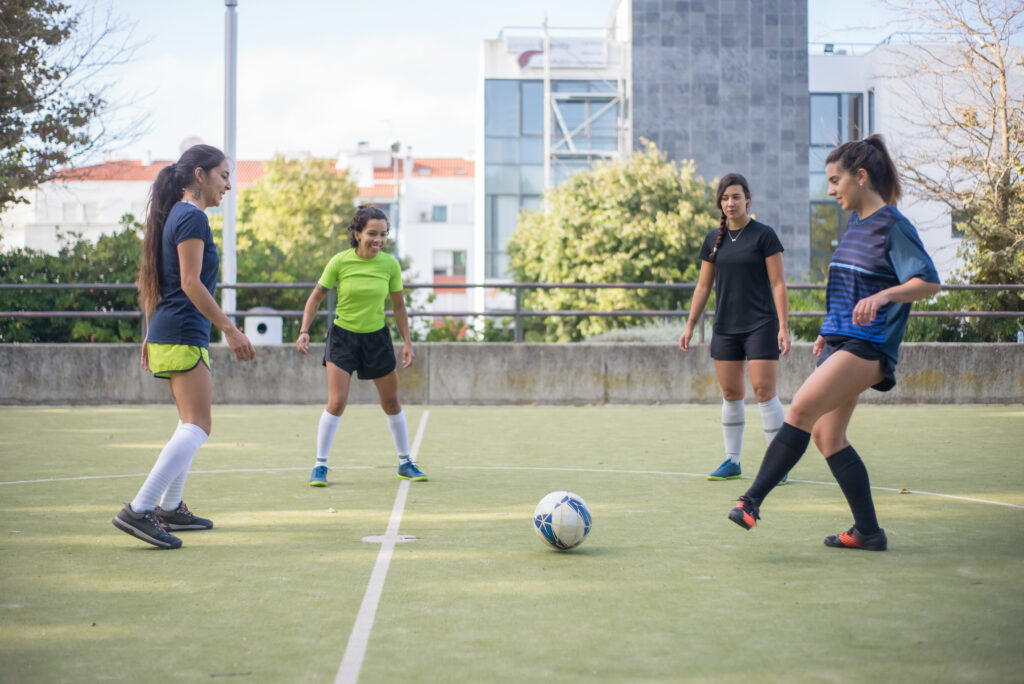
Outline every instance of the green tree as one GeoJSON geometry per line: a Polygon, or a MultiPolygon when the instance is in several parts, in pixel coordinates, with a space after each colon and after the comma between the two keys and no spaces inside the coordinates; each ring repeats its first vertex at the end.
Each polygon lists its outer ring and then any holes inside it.
{"type": "MultiPolygon", "coordinates": [[[[955,226],[965,234],[960,252],[965,264],[954,280],[977,284],[1010,284],[1024,282],[1024,51],[1018,39],[1024,30],[1024,3],[1017,0],[944,0],[927,4],[909,0],[885,0],[916,31],[926,30],[943,38],[895,48],[895,58],[886,66],[898,85],[895,113],[903,118],[912,134],[899,153],[899,165],[913,195],[947,205],[955,226]]],[[[935,319],[933,335],[954,335],[953,339],[1011,340],[1021,322],[1010,319],[971,319],[964,323],[935,319]]],[[[1024,310],[1024,297],[1014,292],[955,292],[940,297],[937,306],[970,310],[1024,310]]]]}
{"type": "Polygon", "coordinates": [[[113,109],[104,95],[105,87],[95,80],[105,67],[122,62],[130,56],[132,49],[122,40],[126,27],[112,20],[110,15],[98,17],[95,10],[72,12],[67,4],[54,0],[0,0],[0,166],[0,213],[11,204],[28,201],[19,193],[47,179],[54,170],[94,150],[103,143],[130,135],[137,127],[137,122],[114,122],[111,117],[113,109]]]}
{"type": "MultiPolygon", "coordinates": [[[[719,224],[713,189],[696,175],[693,161],[675,165],[648,140],[629,160],[598,163],[593,169],[574,175],[570,180],[546,194],[544,211],[523,211],[508,245],[511,270],[517,280],[529,282],[600,283],[625,282],[654,283],[693,282],[698,276],[700,247],[705,235],[719,224]]],[[[526,308],[549,310],[675,309],[684,306],[680,291],[664,290],[534,290],[523,296],[526,308]]],[[[559,341],[576,341],[611,329],[642,324],[644,320],[624,317],[552,317],[545,321],[545,338],[559,341]]]]}
{"type": "MultiPolygon", "coordinates": [[[[30,249],[16,249],[0,253],[0,283],[94,283],[133,284],[137,277],[142,247],[142,227],[129,213],[121,219],[122,230],[112,235],[101,236],[95,243],[73,233],[63,235],[59,253],[50,254],[30,249]]],[[[0,319],[0,342],[139,342],[141,335],[141,321],[137,318],[35,318],[7,317],[0,319]]],[[[138,296],[134,289],[108,289],[99,287],[87,290],[0,290],[0,311],[80,311],[85,312],[138,311],[138,296]]]]}
{"type": "MultiPolygon", "coordinates": [[[[330,160],[307,157],[296,161],[277,156],[266,164],[264,175],[255,183],[239,192],[237,235],[237,282],[259,282],[288,283],[316,281],[332,255],[348,247],[348,227],[355,212],[355,200],[358,190],[346,172],[337,172],[330,160]]],[[[304,289],[261,290],[239,290],[236,304],[241,311],[263,306],[281,310],[300,310],[310,293],[304,289]]],[[[284,339],[297,337],[300,319],[289,319],[285,322],[284,339]]],[[[219,245],[222,229],[222,216],[213,215],[211,223],[219,245]]],[[[324,320],[317,320],[314,328],[323,330],[324,320]]]]}

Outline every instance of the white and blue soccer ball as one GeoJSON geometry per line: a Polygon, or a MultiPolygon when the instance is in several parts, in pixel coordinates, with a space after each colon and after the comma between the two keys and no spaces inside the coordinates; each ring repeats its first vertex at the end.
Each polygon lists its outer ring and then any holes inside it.
{"type": "Polygon", "coordinates": [[[534,530],[550,546],[559,550],[568,550],[582,543],[592,528],[592,515],[585,501],[575,493],[564,491],[558,491],[547,494],[538,504],[534,513],[534,530]]]}

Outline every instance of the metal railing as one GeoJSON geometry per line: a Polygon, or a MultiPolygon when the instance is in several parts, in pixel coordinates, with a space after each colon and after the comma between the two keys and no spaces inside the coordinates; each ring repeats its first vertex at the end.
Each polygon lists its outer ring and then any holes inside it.
{"type": "MultiPolygon", "coordinates": [[[[482,311],[442,311],[421,309],[408,311],[409,317],[452,318],[512,318],[514,322],[514,341],[523,342],[523,319],[533,317],[617,317],[682,318],[689,316],[689,310],[539,310],[522,308],[523,290],[582,289],[594,290],[603,289],[665,290],[693,291],[697,283],[493,283],[416,283],[403,285],[407,289],[460,290],[481,288],[493,290],[512,291],[515,305],[510,309],[486,309],[482,311]]],[[[143,338],[145,334],[145,323],[139,309],[98,311],[0,311],[0,318],[137,318],[141,320],[143,338]]],[[[136,284],[126,283],[0,283],[0,290],[136,290],[136,284]]],[[[917,317],[976,318],[1024,318],[1024,311],[931,311],[913,310],[909,315],[917,317]]],[[[295,289],[310,290],[317,284],[312,282],[295,283],[259,283],[217,284],[218,289],[254,290],[277,289],[295,289]]],[[[303,310],[279,310],[261,308],[224,312],[231,317],[263,316],[302,317],[303,310]]],[[[941,291],[1024,291],[1024,284],[994,285],[942,285],[941,291]]],[[[821,291],[827,289],[824,284],[787,283],[788,290],[821,291]]],[[[789,311],[790,318],[820,318],[825,316],[825,311],[789,311]]],[[[333,289],[329,295],[326,308],[316,315],[328,318],[333,315],[335,294],[333,289]]],[[[714,310],[707,310],[700,319],[699,340],[704,340],[704,318],[715,316],[714,310]]]]}

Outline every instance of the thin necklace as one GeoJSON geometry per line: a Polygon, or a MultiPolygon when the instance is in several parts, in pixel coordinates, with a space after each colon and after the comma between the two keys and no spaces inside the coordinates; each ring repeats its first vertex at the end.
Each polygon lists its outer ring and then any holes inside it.
{"type": "Polygon", "coordinates": [[[731,229],[728,229],[728,234],[731,242],[736,242],[749,223],[742,228],[738,231],[735,237],[733,237],[731,229]]]}

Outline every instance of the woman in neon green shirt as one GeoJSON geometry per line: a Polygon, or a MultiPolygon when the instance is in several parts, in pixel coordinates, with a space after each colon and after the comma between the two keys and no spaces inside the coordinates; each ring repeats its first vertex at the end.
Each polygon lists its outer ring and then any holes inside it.
{"type": "Polygon", "coordinates": [[[328,402],[319,422],[316,462],[310,480],[310,486],[326,486],[327,461],[340,420],[347,402],[352,374],[375,383],[399,457],[398,478],[424,482],[428,478],[409,459],[409,441],[406,419],[398,397],[397,364],[390,332],[385,322],[384,301],[390,297],[397,326],[403,339],[402,368],[409,368],[415,360],[409,334],[408,316],[403,297],[400,264],[394,257],[382,251],[388,234],[388,217],[380,210],[371,206],[359,207],[349,228],[351,248],[338,253],[329,262],[305,305],[300,333],[295,345],[301,354],[308,354],[310,340],[308,331],[327,292],[337,284],[337,305],[335,319],[329,330],[323,363],[326,368],[328,387],[328,402]]]}

